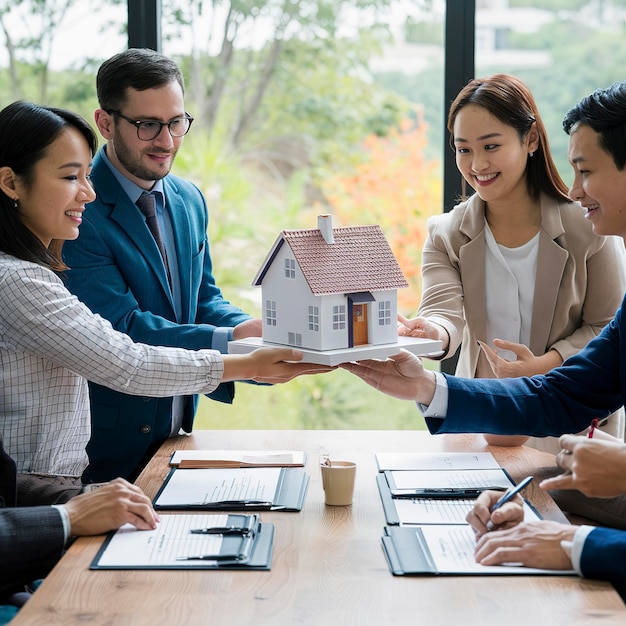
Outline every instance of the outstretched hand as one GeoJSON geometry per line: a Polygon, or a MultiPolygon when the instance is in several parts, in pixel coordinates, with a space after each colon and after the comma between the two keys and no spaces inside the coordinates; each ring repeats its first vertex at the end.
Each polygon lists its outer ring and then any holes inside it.
{"type": "Polygon", "coordinates": [[[536,375],[545,373],[562,364],[563,360],[556,350],[551,349],[541,356],[534,355],[528,347],[523,344],[508,341],[497,338],[493,340],[494,348],[481,341],[477,341],[490,365],[495,377],[500,378],[510,378],[536,375]],[[515,354],[516,359],[510,362],[499,355],[499,350],[505,350],[515,354]]]}
{"type": "Polygon", "coordinates": [[[244,321],[233,328],[233,339],[236,340],[244,339],[252,337],[262,337],[263,324],[262,319],[254,318],[244,321]]]}
{"type": "Polygon", "coordinates": [[[436,340],[441,341],[443,351],[448,350],[449,338],[447,331],[437,324],[431,322],[426,318],[422,317],[418,317],[410,319],[398,314],[398,335],[436,340]]]}
{"type": "Polygon", "coordinates": [[[527,346],[522,344],[505,341],[506,340],[494,339],[495,350],[482,341],[478,342],[486,357],[496,378],[505,378],[527,376],[531,376],[537,373],[537,369],[536,358],[527,346]],[[498,350],[507,350],[514,353],[516,356],[516,361],[509,361],[499,356],[498,350]]]}
{"type": "Polygon", "coordinates": [[[435,376],[433,372],[424,369],[420,359],[408,351],[403,350],[399,353],[384,360],[377,360],[373,359],[340,364],[340,367],[354,374],[374,388],[388,395],[399,399],[415,401],[430,405],[436,388],[435,376]]]}
{"type": "Polygon", "coordinates": [[[558,476],[540,482],[540,488],[547,490],[566,489],[577,489],[587,496],[592,497],[613,497],[626,493],[626,447],[625,443],[596,430],[596,435],[591,439],[586,436],[566,435],[561,436],[559,440],[562,449],[556,457],[556,464],[566,472],[558,476]]]}
{"type": "Polygon", "coordinates": [[[274,384],[284,383],[302,375],[322,373],[333,371],[334,367],[309,363],[299,363],[303,357],[303,352],[289,348],[275,348],[263,347],[246,354],[235,354],[223,355],[224,371],[221,381],[244,380],[252,380],[256,382],[274,384]]]}

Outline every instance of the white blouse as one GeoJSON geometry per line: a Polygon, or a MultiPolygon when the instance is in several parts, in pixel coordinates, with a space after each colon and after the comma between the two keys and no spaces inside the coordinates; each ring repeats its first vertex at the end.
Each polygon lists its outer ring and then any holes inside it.
{"type": "MultiPolygon", "coordinates": [[[[528,346],[530,341],[538,249],[539,245],[539,232],[525,244],[516,248],[508,248],[497,243],[487,223],[485,221],[486,244],[485,267],[486,293],[486,320],[487,342],[491,347],[494,338],[502,339],[528,346]]],[[[506,360],[515,361],[516,355],[509,351],[499,351],[499,355],[506,360]]]]}

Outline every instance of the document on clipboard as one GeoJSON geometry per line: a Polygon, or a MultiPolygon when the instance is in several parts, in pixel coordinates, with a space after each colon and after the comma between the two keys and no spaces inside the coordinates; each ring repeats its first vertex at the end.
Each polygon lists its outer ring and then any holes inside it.
{"type": "Polygon", "coordinates": [[[476,542],[473,529],[468,525],[454,525],[436,526],[405,526],[385,527],[382,539],[384,552],[391,571],[394,575],[554,575],[576,575],[574,570],[552,570],[524,567],[518,564],[487,566],[476,563],[474,552],[476,542]]]}
{"type": "Polygon", "coordinates": [[[247,467],[245,468],[229,468],[171,469],[162,486],[153,501],[154,508],[164,510],[243,510],[247,511],[268,510],[298,511],[302,509],[310,478],[302,467],[247,467]]]}
{"type": "Polygon", "coordinates": [[[170,465],[182,468],[216,468],[249,467],[304,467],[306,460],[306,452],[297,450],[176,450],[170,459],[170,465]]]}
{"type": "MultiPolygon", "coordinates": [[[[473,508],[476,499],[485,489],[504,491],[515,484],[504,468],[492,469],[461,471],[428,470],[424,471],[385,471],[376,476],[377,483],[387,523],[391,525],[451,525],[464,524],[467,513],[473,508]]],[[[535,509],[525,500],[525,520],[541,519],[535,509]]]]}
{"type": "Polygon", "coordinates": [[[156,530],[137,530],[133,525],[127,525],[109,534],[90,566],[90,569],[241,569],[270,570],[274,531],[273,524],[260,523],[259,515],[227,514],[204,514],[182,515],[162,515],[156,530]]]}

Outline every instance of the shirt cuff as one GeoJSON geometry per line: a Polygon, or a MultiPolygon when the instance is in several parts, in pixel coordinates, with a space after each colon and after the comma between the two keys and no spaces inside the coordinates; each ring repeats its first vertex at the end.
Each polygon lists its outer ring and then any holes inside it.
{"type": "Polygon", "coordinates": [[[233,340],[233,328],[225,327],[216,327],[213,333],[211,349],[218,351],[223,354],[228,354],[228,342],[233,340]]]}
{"type": "Polygon", "coordinates": [[[448,405],[448,387],[446,378],[440,373],[436,371],[436,389],[431,403],[428,405],[417,403],[418,408],[424,417],[431,417],[443,419],[446,417],[448,405]]]}
{"type": "Polygon", "coordinates": [[[70,538],[71,534],[71,526],[69,516],[69,514],[66,509],[63,505],[52,505],[52,508],[56,509],[59,513],[61,518],[63,528],[64,536],[64,544],[66,544],[70,538]]]}
{"type": "Polygon", "coordinates": [[[582,573],[580,563],[582,553],[587,536],[593,531],[595,527],[582,525],[582,526],[578,527],[571,542],[569,541],[562,541],[561,546],[570,557],[573,567],[578,574],[582,576],[582,573]]]}

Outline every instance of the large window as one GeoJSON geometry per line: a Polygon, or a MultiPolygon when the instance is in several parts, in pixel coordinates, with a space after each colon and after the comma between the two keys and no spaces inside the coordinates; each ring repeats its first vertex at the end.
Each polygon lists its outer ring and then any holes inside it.
{"type": "MultiPolygon", "coordinates": [[[[209,232],[216,279],[226,298],[259,318],[264,304],[251,282],[281,229],[316,228],[316,214],[332,212],[335,225],[381,224],[411,287],[399,292],[398,311],[412,317],[419,306],[421,249],[428,217],[444,207],[444,177],[460,182],[460,176],[443,161],[449,150],[444,126],[450,94],[444,96],[446,53],[469,61],[466,50],[475,46],[475,75],[502,72],[517,74],[532,88],[547,126],[555,158],[565,180],[571,180],[561,119],[567,108],[594,89],[625,78],[626,48],[624,3],[614,0],[475,0],[393,0],[337,0],[331,5],[313,0],[290,3],[291,13],[281,13],[284,2],[236,3],[222,2],[162,0],[162,50],[180,63],[187,83],[186,106],[196,120],[176,159],[175,173],[193,180],[204,192],[210,213],[209,232]],[[467,38],[465,14],[445,38],[447,10],[475,6],[475,31],[467,38]]],[[[0,42],[0,104],[24,98],[72,108],[91,120],[96,105],[95,74],[101,60],[127,47],[125,3],[95,0],[23,1],[0,13],[0,25],[8,38],[0,42]]],[[[412,404],[384,397],[342,371],[323,376],[297,379],[284,386],[266,387],[239,384],[234,407],[202,399],[197,424],[204,427],[349,428],[419,428],[423,425],[412,404]]],[[[345,311],[336,311],[328,322],[338,328],[346,323],[345,311]]],[[[268,305],[267,323],[276,322],[276,310],[268,305]]],[[[313,327],[321,322],[312,314],[313,327]]]]}

